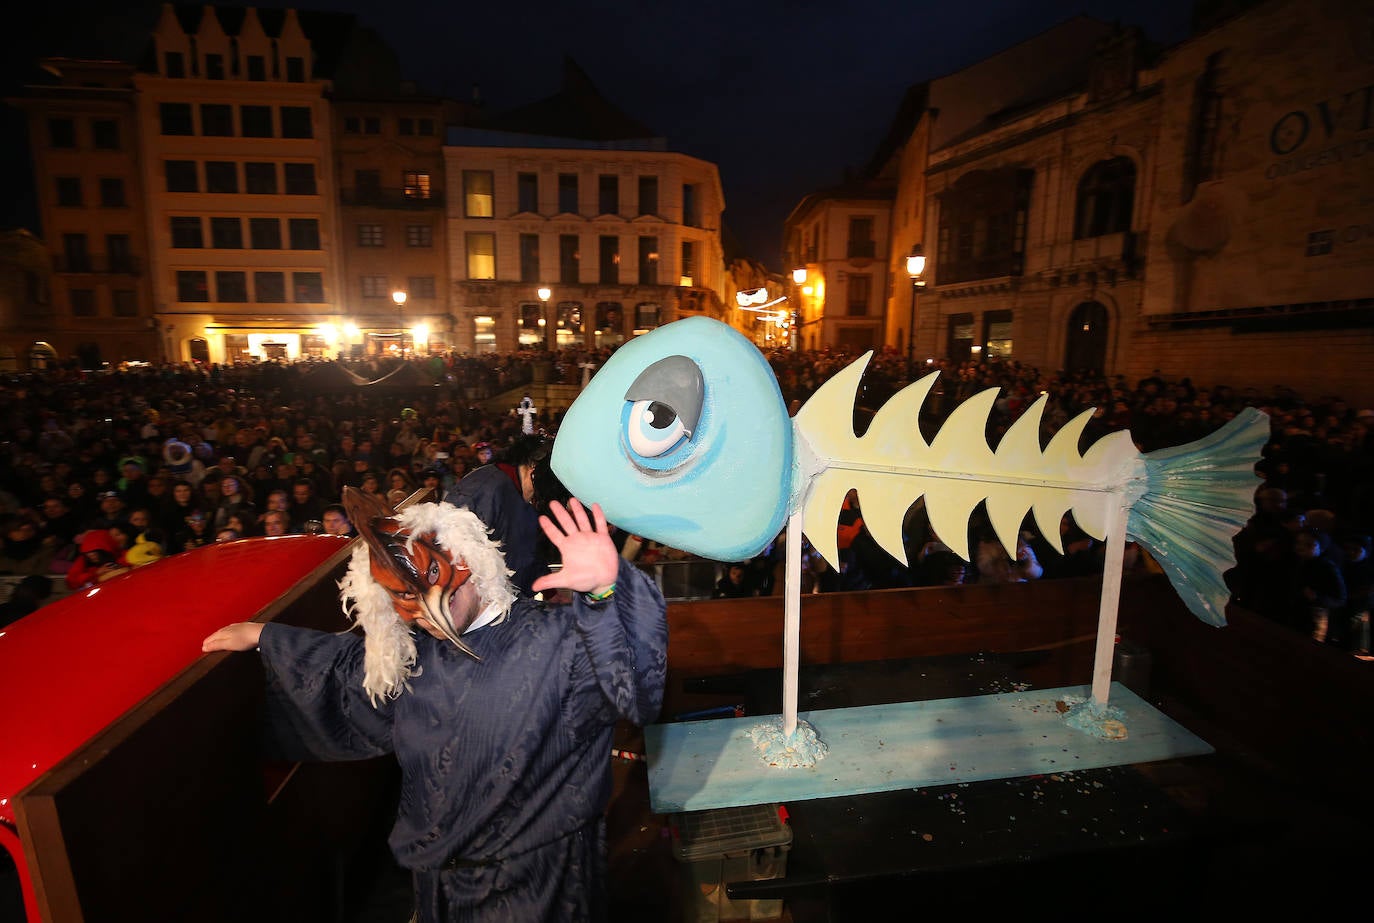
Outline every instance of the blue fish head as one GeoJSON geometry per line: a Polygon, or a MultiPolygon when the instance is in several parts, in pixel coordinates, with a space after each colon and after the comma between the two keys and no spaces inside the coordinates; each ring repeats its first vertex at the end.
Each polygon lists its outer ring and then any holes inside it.
{"type": "Polygon", "coordinates": [[[552,469],[567,488],[585,503],[599,502],[609,522],[633,534],[715,561],[739,561],[759,554],[784,526],[788,510],[792,473],[793,433],[775,374],[757,347],[734,329],[718,321],[699,317],[679,320],[637,338],[618,349],[569,408],[558,430],[551,458],[552,469]]]}

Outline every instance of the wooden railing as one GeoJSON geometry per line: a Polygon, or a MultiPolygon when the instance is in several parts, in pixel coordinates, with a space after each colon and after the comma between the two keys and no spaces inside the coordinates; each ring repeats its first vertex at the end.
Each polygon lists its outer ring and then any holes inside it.
{"type": "MultiPolygon", "coordinates": [[[[36,830],[30,866],[41,873],[41,892],[48,919],[65,921],[127,919],[133,893],[141,921],[333,920],[347,903],[351,864],[381,848],[394,803],[396,768],[391,759],[331,764],[269,764],[259,751],[263,673],[257,657],[203,658],[24,792],[25,813],[36,830]]],[[[1233,611],[1228,628],[1211,628],[1191,617],[1164,578],[1127,579],[1121,597],[1119,631],[1152,655],[1151,694],[1260,753],[1297,782],[1314,773],[1353,810],[1370,810],[1367,768],[1374,753],[1367,703],[1374,701],[1374,669],[1243,611],[1233,611]]],[[[1084,578],[1009,585],[891,590],[806,596],[801,607],[801,664],[859,662],[971,652],[1050,654],[1025,661],[1034,684],[1049,687],[1090,683],[1100,581],[1084,578]]],[[[693,678],[781,666],[783,599],[776,597],[670,603],[669,679],[663,717],[717,703],[691,691],[693,678]]],[[[329,629],[343,628],[336,587],[347,557],[338,557],[262,614],[265,618],[329,629]]]]}

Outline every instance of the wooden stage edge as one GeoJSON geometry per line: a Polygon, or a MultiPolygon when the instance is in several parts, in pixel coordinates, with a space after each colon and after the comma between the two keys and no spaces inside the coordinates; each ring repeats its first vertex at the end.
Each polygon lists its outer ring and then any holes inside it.
{"type": "Polygon", "coordinates": [[[1112,740],[1072,727],[1058,703],[1082,703],[1090,700],[1090,686],[1082,686],[814,711],[802,714],[829,751],[811,767],[789,768],[767,765],[750,735],[760,724],[780,725],[780,716],[758,716],[654,725],[645,729],[651,805],[656,813],[692,811],[1022,777],[1150,762],[1211,753],[1212,747],[1117,682],[1112,685],[1107,705],[1119,711],[1127,736],[1112,740]]]}

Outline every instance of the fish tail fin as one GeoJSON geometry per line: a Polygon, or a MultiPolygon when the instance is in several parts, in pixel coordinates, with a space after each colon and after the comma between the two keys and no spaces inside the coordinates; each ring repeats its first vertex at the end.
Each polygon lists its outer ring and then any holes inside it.
{"type": "Polygon", "coordinates": [[[1254,513],[1254,493],[1259,485],[1254,468],[1270,435],[1269,416],[1253,408],[1246,408],[1218,431],[1192,443],[1144,454],[1146,492],[1131,508],[1126,533],[1151,552],[1190,611],[1206,624],[1225,626],[1225,606],[1231,594],[1222,574],[1237,564],[1232,539],[1254,513]]]}

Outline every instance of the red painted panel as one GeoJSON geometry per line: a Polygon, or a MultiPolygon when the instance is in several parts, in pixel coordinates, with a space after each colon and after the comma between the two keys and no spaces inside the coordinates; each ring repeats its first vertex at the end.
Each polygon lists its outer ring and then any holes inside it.
{"type": "Polygon", "coordinates": [[[199,643],[211,632],[229,622],[252,618],[340,549],[347,539],[320,534],[253,538],[213,545],[174,555],[51,603],[0,631],[0,776],[0,822],[14,826],[14,795],[202,656],[199,643]]]}

